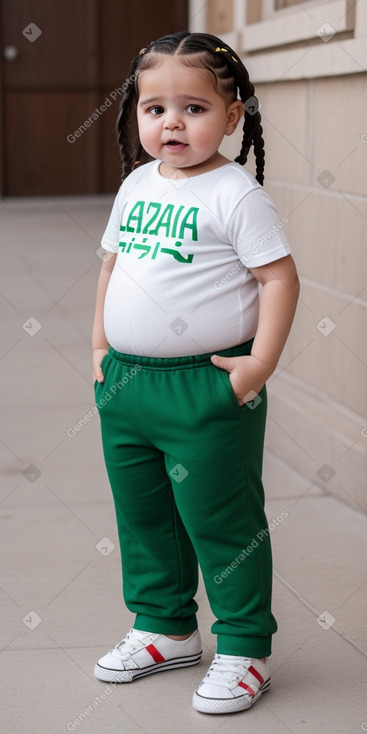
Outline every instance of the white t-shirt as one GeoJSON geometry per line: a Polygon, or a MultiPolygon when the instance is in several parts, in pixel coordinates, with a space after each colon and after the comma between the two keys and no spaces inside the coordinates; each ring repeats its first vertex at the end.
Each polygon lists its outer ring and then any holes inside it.
{"type": "Polygon", "coordinates": [[[160,159],[139,167],[127,177],[117,193],[109,221],[101,243],[104,249],[118,254],[106,293],[104,312],[104,325],[107,341],[117,351],[141,356],[170,357],[208,353],[238,345],[254,337],[257,328],[259,301],[258,283],[248,268],[262,266],[291,253],[283,229],[285,218],[281,221],[270,197],[245,168],[232,162],[216,169],[193,177],[180,179],[162,177],[159,172],[160,159]]]}

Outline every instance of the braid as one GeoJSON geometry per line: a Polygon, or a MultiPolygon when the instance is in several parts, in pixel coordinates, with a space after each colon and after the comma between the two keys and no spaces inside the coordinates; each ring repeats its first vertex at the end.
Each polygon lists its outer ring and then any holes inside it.
{"type": "Polygon", "coordinates": [[[134,95],[134,91],[131,85],[126,92],[124,92],[120,103],[116,126],[118,142],[120,147],[120,152],[122,160],[122,181],[126,178],[133,169],[135,159],[134,150],[135,146],[131,144],[130,139],[131,135],[130,134],[132,111],[132,104],[134,95]]]}
{"type": "Polygon", "coordinates": [[[247,161],[249,151],[253,144],[254,150],[256,166],[256,179],[262,186],[264,181],[265,153],[264,147],[263,130],[261,123],[261,116],[259,112],[259,102],[255,95],[255,89],[249,78],[248,71],[239,58],[232,50],[221,49],[222,54],[231,70],[239,91],[240,97],[244,107],[244,113],[243,136],[240,153],[234,160],[241,165],[245,165],[247,161]]]}
{"type": "Polygon", "coordinates": [[[255,90],[253,85],[249,80],[246,69],[246,74],[244,79],[245,83],[239,87],[241,99],[244,105],[245,112],[243,128],[243,135],[242,144],[239,156],[234,160],[241,165],[245,165],[247,161],[249,151],[252,145],[254,146],[254,151],[256,166],[256,179],[262,186],[264,179],[265,155],[263,133],[263,129],[261,123],[261,116],[259,112],[259,102],[255,95],[255,90]]]}
{"type": "Polygon", "coordinates": [[[131,64],[130,73],[123,86],[123,91],[119,107],[118,115],[116,123],[116,129],[122,163],[122,180],[124,180],[132,171],[138,158],[142,151],[142,147],[138,135],[136,116],[136,89],[135,85],[136,77],[136,72],[139,62],[139,57],[136,57],[131,64]]]}

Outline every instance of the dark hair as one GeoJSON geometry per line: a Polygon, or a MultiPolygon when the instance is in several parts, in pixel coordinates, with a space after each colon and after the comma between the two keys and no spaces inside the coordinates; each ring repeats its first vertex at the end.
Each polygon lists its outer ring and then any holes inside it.
{"type": "Polygon", "coordinates": [[[141,71],[153,67],[158,55],[163,54],[189,57],[182,61],[189,65],[207,69],[212,73],[215,86],[225,95],[231,95],[233,102],[239,96],[245,108],[242,145],[240,153],[235,159],[241,166],[246,163],[249,151],[253,144],[256,163],[256,179],[262,186],[264,179],[264,163],[265,159],[263,133],[258,103],[253,85],[250,81],[248,72],[238,55],[217,37],[206,33],[193,33],[183,31],[162,37],[152,42],[133,59],[128,77],[124,84],[117,121],[117,132],[122,161],[122,181],[133,170],[137,162],[141,164],[152,159],[144,150],[139,139],[137,122],[138,78],[141,71]]]}

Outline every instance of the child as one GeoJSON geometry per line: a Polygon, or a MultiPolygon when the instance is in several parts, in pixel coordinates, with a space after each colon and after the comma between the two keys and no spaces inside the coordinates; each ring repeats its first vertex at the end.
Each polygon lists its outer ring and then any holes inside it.
{"type": "Polygon", "coordinates": [[[271,637],[278,627],[271,611],[272,561],[261,476],[266,407],[266,382],[276,366],[291,327],[299,290],[296,270],[274,205],[263,189],[264,149],[258,104],[246,70],[236,52],[209,34],[180,32],[155,40],[134,59],[120,108],[117,126],[123,164],[123,177],[101,245],[108,252],[99,277],[93,333],[93,362],[96,400],[100,415],[104,455],[115,504],[122,563],[124,601],[136,620],[124,639],[95,664],[95,676],[103,681],[128,682],[158,671],[197,664],[203,654],[196,616],[198,606],[194,598],[197,588],[199,562],[215,622],[211,629],[217,636],[217,651],[208,672],[193,695],[193,708],[206,713],[227,713],[249,708],[270,686],[271,637]],[[243,140],[239,156],[233,163],[217,151],[224,136],[233,133],[244,113],[243,140]],[[255,152],[257,181],[243,167],[252,144],[255,152]]]}

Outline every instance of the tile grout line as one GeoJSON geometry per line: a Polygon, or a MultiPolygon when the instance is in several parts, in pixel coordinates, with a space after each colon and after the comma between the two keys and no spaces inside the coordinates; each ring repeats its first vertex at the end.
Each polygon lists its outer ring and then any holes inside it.
{"type": "MultiPolygon", "coordinates": [[[[293,594],[302,605],[310,611],[317,617],[319,616],[319,612],[308,602],[306,598],[302,596],[299,591],[282,576],[282,574],[274,568],[274,577],[286,588],[293,594]]],[[[341,632],[334,624],[330,629],[331,629],[337,634],[346,642],[356,650],[363,655],[364,658],[367,658],[367,653],[347,636],[341,632]]]]}

